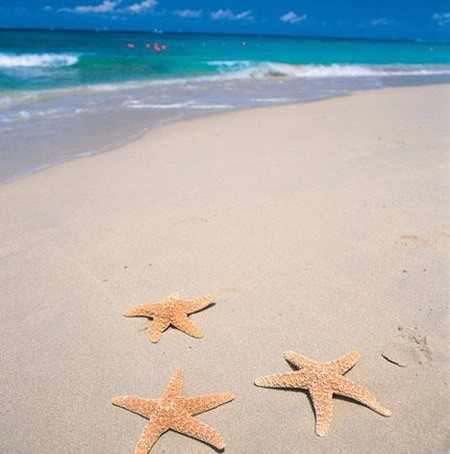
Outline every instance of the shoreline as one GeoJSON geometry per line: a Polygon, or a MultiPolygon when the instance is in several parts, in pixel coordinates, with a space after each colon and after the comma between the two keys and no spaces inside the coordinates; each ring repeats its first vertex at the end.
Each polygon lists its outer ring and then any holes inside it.
{"type": "Polygon", "coordinates": [[[200,121],[206,118],[213,117],[227,116],[237,112],[250,111],[264,109],[268,109],[286,106],[300,105],[329,100],[341,97],[348,96],[366,91],[376,91],[385,88],[376,88],[368,90],[351,92],[331,97],[326,97],[298,102],[286,103],[282,104],[266,105],[259,107],[239,107],[224,111],[215,112],[213,111],[205,112],[192,117],[175,119],[166,121],[162,124],[154,127],[150,126],[145,128],[129,138],[124,139],[122,143],[116,144],[105,145],[104,149],[84,152],[79,155],[75,155],[63,161],[54,163],[44,164],[35,169],[28,170],[22,175],[11,177],[3,181],[0,180],[0,186],[13,183],[45,171],[52,168],[67,164],[73,161],[83,160],[110,152],[118,151],[145,138],[150,135],[165,128],[182,123],[200,121]]]}
{"type": "MultiPolygon", "coordinates": [[[[4,345],[0,381],[0,452],[132,452],[146,421],[111,404],[114,396],[131,394],[156,399],[177,367],[183,368],[185,396],[233,391],[234,401],[196,418],[218,430],[226,440],[226,454],[307,452],[313,454],[361,452],[396,452],[445,454],[450,439],[449,352],[450,182],[449,84],[364,92],[317,102],[231,112],[164,126],[121,148],[59,165],[0,186],[0,270],[2,293],[0,342],[4,345]],[[289,349],[323,363],[358,349],[362,358],[345,376],[369,390],[393,415],[388,419],[350,400],[333,398],[333,419],[328,436],[322,439],[314,434],[314,415],[306,393],[259,388],[253,384],[256,377],[292,370],[282,356],[289,349]],[[190,299],[215,293],[215,305],[190,316],[206,335],[200,341],[169,327],[157,345],[147,341],[148,320],[122,317],[131,305],[159,301],[175,291],[190,299]]],[[[170,431],[158,441],[150,453],[177,452],[213,453],[211,447],[170,431]]]]}
{"type": "Polygon", "coordinates": [[[181,117],[176,119],[163,120],[162,125],[152,126],[148,126],[137,132],[129,137],[122,140],[117,144],[116,143],[105,145],[103,149],[83,152],[78,155],[74,155],[60,162],[46,163],[40,165],[34,169],[24,170],[22,174],[9,177],[6,180],[0,181],[0,186],[13,183],[22,179],[47,170],[56,166],[64,165],[70,162],[93,157],[121,149],[131,144],[143,139],[156,131],[181,123],[201,120],[210,117],[227,116],[237,112],[249,111],[247,112],[256,111],[262,109],[269,109],[281,107],[307,104],[326,101],[349,96],[357,96],[362,93],[383,91],[426,86],[430,87],[450,85],[448,81],[434,83],[412,83],[412,85],[387,86],[351,91],[347,93],[337,94],[333,96],[325,96],[314,99],[279,104],[270,104],[257,107],[252,106],[244,107],[236,107],[232,109],[224,111],[207,111],[185,118],[181,117]]]}

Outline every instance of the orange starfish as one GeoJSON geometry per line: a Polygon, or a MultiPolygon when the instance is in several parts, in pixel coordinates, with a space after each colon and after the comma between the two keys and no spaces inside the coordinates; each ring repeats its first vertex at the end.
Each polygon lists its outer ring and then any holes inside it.
{"type": "Polygon", "coordinates": [[[203,338],[203,332],[188,318],[188,314],[194,313],[203,309],[211,304],[215,297],[214,295],[209,295],[201,299],[193,300],[183,300],[178,293],[173,293],[164,300],[153,304],[144,304],[132,306],[128,311],[123,314],[127,317],[148,317],[153,319],[153,323],[148,331],[148,335],[151,342],[155,343],[159,341],[163,332],[171,325],[191,336],[197,338],[203,338]]]}
{"type": "Polygon", "coordinates": [[[325,363],[319,363],[294,352],[285,352],[285,359],[301,370],[287,373],[276,374],[258,378],[254,381],[257,386],[273,388],[295,388],[308,390],[311,396],[316,417],[316,434],[320,436],[326,436],[332,417],[332,395],[336,394],[350,398],[360,402],[384,416],[391,416],[391,411],[383,407],[376,401],[375,397],[361,386],[352,382],[342,375],[349,370],[358,362],[360,355],[358,351],[354,351],[333,361],[325,363]]]}
{"type": "Polygon", "coordinates": [[[193,397],[185,397],[181,395],[183,375],[181,369],[176,369],[175,373],[160,398],[155,400],[140,398],[136,396],[122,396],[114,398],[112,403],[151,420],[145,427],[135,448],[135,454],[147,454],[161,435],[170,429],[205,442],[219,449],[223,449],[225,445],[223,437],[211,427],[196,420],[193,416],[215,408],[234,399],[234,395],[230,393],[207,394],[193,397]]]}

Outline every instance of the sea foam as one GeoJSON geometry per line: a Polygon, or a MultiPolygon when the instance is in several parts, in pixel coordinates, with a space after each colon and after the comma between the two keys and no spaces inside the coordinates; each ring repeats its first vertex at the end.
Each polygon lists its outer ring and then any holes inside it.
{"type": "Polygon", "coordinates": [[[0,53],[0,68],[30,67],[58,67],[71,66],[77,63],[79,59],[78,56],[70,54],[54,54],[50,53],[38,54],[20,54],[20,55],[0,53]]]}
{"type": "Polygon", "coordinates": [[[214,61],[208,62],[208,65],[217,67],[220,74],[209,78],[240,79],[260,79],[281,78],[285,77],[290,78],[319,78],[342,77],[372,77],[428,75],[450,74],[450,68],[434,67],[424,69],[418,65],[358,65],[350,64],[346,65],[338,64],[324,65],[312,64],[298,65],[270,62],[250,62],[246,60],[244,61],[214,61]]]}

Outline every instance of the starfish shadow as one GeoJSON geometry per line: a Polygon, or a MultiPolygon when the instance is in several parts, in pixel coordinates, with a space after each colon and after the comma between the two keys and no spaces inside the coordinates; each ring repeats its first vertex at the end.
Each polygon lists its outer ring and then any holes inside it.
{"type": "Polygon", "coordinates": [[[199,310],[192,313],[189,315],[196,314],[202,312],[207,309],[211,307],[211,306],[215,306],[217,304],[213,301],[211,301],[208,305],[204,307],[199,310]]]}

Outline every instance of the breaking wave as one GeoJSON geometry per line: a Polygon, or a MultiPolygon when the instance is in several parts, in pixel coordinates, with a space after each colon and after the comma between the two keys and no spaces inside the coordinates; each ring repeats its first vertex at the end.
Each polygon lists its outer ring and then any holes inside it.
{"type": "Polygon", "coordinates": [[[279,78],[285,77],[290,78],[317,78],[340,77],[371,77],[429,75],[450,74],[450,66],[416,65],[344,65],[339,64],[325,65],[310,64],[304,65],[296,65],[268,62],[263,62],[259,63],[246,61],[213,61],[207,62],[208,65],[216,67],[222,78],[229,79],[256,79],[279,78]]]}
{"type": "MultiPolygon", "coordinates": [[[[0,111],[33,102],[44,101],[65,96],[99,94],[103,92],[116,92],[124,90],[132,90],[149,87],[182,86],[194,93],[205,89],[205,85],[228,83],[232,84],[254,80],[268,81],[272,80],[287,81],[306,79],[335,78],[381,80],[385,77],[431,76],[450,75],[450,64],[396,64],[384,65],[338,64],[323,65],[315,64],[296,65],[272,62],[261,62],[246,60],[215,60],[202,62],[204,66],[214,69],[204,74],[187,77],[167,77],[132,80],[115,81],[99,83],[79,83],[72,86],[53,88],[48,87],[40,90],[13,90],[0,93],[0,111]]],[[[39,65],[43,67],[56,67],[60,65],[74,65],[83,57],[69,54],[32,54],[12,55],[0,53],[0,69],[18,67],[19,72],[28,72],[26,66],[39,65]]],[[[180,107],[178,103],[170,104],[155,103],[155,105],[134,105],[126,106],[132,109],[143,109],[147,108],[164,109],[176,109],[180,107]]],[[[253,99],[254,102],[286,102],[276,97],[268,100],[263,96],[264,100],[253,99]]],[[[219,108],[223,108],[222,103],[218,103],[219,108]]]]}
{"type": "Polygon", "coordinates": [[[32,67],[57,67],[72,66],[78,62],[78,56],[69,54],[53,54],[49,53],[39,54],[20,54],[20,55],[0,53],[0,68],[32,67]]]}

